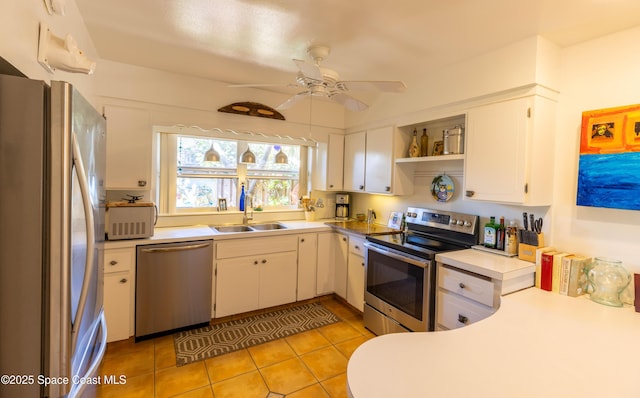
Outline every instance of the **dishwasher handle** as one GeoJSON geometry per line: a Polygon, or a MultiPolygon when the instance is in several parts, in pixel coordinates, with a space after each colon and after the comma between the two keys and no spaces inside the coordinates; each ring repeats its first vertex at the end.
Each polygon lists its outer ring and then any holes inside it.
{"type": "Polygon", "coordinates": [[[148,248],[144,248],[140,250],[145,253],[173,252],[189,250],[193,250],[207,247],[210,245],[210,241],[205,243],[176,246],[168,247],[148,248]]]}

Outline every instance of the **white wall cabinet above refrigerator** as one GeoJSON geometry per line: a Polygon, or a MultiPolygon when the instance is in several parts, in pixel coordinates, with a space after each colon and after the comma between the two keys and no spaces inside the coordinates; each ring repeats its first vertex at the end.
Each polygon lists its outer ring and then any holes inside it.
{"type": "Polygon", "coordinates": [[[104,111],[107,121],[107,154],[109,161],[107,162],[106,183],[107,189],[120,189],[149,190],[151,181],[152,132],[149,112],[145,110],[111,105],[106,105],[104,111]]]}
{"type": "Polygon", "coordinates": [[[555,122],[555,101],[539,95],[532,95],[514,99],[508,99],[472,108],[468,112],[467,150],[464,170],[466,199],[473,200],[540,206],[550,205],[552,201],[555,122]]]}

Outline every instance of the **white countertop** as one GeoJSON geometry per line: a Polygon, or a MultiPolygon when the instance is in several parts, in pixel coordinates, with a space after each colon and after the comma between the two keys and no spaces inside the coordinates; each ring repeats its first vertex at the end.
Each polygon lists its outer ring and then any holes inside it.
{"type": "Polygon", "coordinates": [[[640,397],[639,369],[640,347],[640,315],[630,307],[614,308],[592,302],[585,296],[574,298],[533,288],[502,297],[500,309],[493,315],[481,321],[459,329],[436,332],[390,334],[377,337],[361,345],[349,360],[347,377],[350,396],[355,398],[398,397],[508,397],[554,397],[640,397]]]}
{"type": "Polygon", "coordinates": [[[441,253],[436,255],[436,261],[445,263],[467,271],[476,273],[490,277],[499,280],[505,280],[519,277],[523,275],[535,272],[535,264],[530,262],[520,260],[516,257],[508,257],[473,249],[441,253]]]}
{"type": "Polygon", "coordinates": [[[207,225],[198,225],[182,227],[171,227],[155,228],[153,237],[142,239],[105,241],[105,248],[115,248],[132,247],[138,245],[154,244],[194,240],[213,239],[217,241],[220,240],[290,234],[297,234],[307,232],[311,232],[330,231],[332,228],[324,223],[331,220],[306,221],[303,220],[278,221],[278,223],[285,225],[286,229],[244,232],[225,233],[221,233],[214,230],[207,225]]]}

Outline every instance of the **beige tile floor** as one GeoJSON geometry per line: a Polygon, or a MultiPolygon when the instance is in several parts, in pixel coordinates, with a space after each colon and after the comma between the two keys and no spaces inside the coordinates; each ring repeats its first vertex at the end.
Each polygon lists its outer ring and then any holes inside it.
{"type": "Polygon", "coordinates": [[[110,343],[98,375],[126,376],[126,384],[102,384],[87,390],[87,397],[138,397],[225,398],[230,397],[253,398],[273,398],[286,396],[287,398],[346,397],[346,371],[348,359],[358,346],[375,335],[363,328],[362,315],[338,299],[327,297],[320,301],[340,318],[340,322],[313,330],[177,368],[172,335],[136,343],[132,339],[110,343]]]}

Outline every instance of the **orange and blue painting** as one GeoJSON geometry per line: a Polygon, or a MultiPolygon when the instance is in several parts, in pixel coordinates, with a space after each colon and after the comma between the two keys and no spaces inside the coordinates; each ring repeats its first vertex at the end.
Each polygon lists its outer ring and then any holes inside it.
{"type": "Polygon", "coordinates": [[[577,205],[586,206],[632,210],[640,210],[640,104],[620,107],[583,112],[581,133],[577,191],[577,205]]]}

